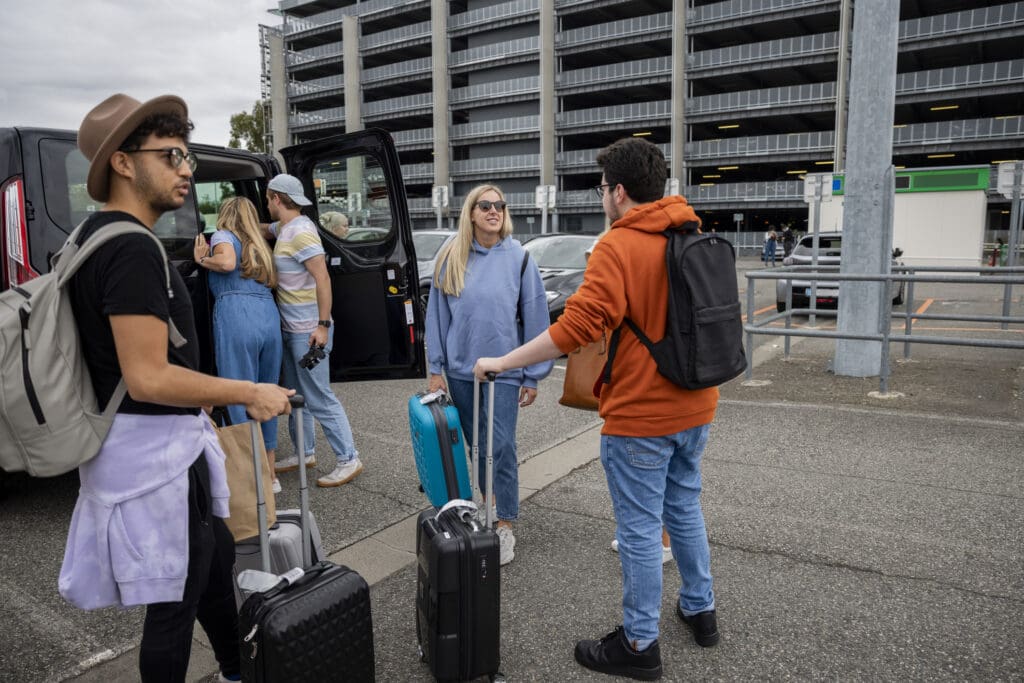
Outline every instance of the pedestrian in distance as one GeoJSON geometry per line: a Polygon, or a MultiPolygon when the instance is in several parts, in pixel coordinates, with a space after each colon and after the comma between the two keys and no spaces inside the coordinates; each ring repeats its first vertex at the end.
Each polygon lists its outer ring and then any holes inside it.
{"type": "Polygon", "coordinates": [[[277,463],[276,473],[297,470],[301,453],[306,467],[316,467],[313,417],[318,421],[335,456],[335,466],[329,473],[316,479],[319,487],[336,487],[354,480],[364,470],[355,446],[351,427],[345,411],[330,385],[329,360],[335,338],[331,315],[333,301],[331,284],[324,249],[316,226],[311,219],[301,213],[300,207],[311,205],[298,178],[280,173],[269,181],[266,197],[271,218],[275,221],[268,226],[269,235],[276,238],[273,254],[278,276],[278,297],[284,345],[282,372],[283,384],[297,390],[305,397],[306,409],[302,411],[304,444],[297,444],[294,416],[289,417],[289,430],[296,454],[277,463]],[[309,362],[302,361],[313,349],[314,355],[309,362]]]}
{"type": "Polygon", "coordinates": [[[344,214],[336,211],[328,211],[321,214],[320,219],[324,228],[340,239],[345,239],[349,232],[349,220],[344,214]]]}
{"type": "MultiPolygon", "coordinates": [[[[200,267],[209,270],[208,283],[215,300],[213,312],[214,349],[218,376],[260,382],[277,382],[281,374],[282,346],[280,316],[272,293],[278,282],[272,253],[261,231],[255,206],[245,197],[232,197],[224,201],[219,208],[216,231],[212,235],[208,246],[203,234],[197,235],[194,247],[194,260],[200,267]]],[[[277,441],[278,425],[275,419],[261,424],[268,461],[273,472],[277,441]]],[[[243,424],[247,419],[243,405],[226,406],[232,424],[243,424]]],[[[273,492],[280,493],[281,486],[276,476],[273,481],[273,492]]]]}
{"type": "MultiPolygon", "coordinates": [[[[675,611],[702,647],[715,645],[719,640],[707,537],[700,502],[702,456],[718,401],[718,388],[686,390],[659,374],[654,359],[633,333],[623,333],[615,361],[614,373],[599,395],[599,414],[603,419],[601,454],[616,520],[623,589],[623,624],[600,640],[581,640],[576,644],[575,659],[582,666],[602,673],[654,681],[663,675],[658,637],[662,586],[661,531],[663,523],[670,536],[673,554],[682,580],[675,611]]],[[[599,151],[597,163],[603,172],[599,189],[611,229],[595,246],[577,293],[567,301],[564,315],[546,331],[524,345],[498,358],[480,358],[473,369],[477,377],[555,358],[600,338],[605,328],[618,328],[628,316],[654,340],[664,336],[668,301],[665,229],[700,220],[682,196],[662,197],[667,167],[659,147],[639,138],[625,138],[599,151]]]]}
{"type": "Polygon", "coordinates": [[[787,225],[782,232],[782,240],[784,257],[788,257],[792,253],[795,242],[795,237],[790,226],[787,225]]]}
{"type": "MultiPolygon", "coordinates": [[[[473,362],[484,353],[506,353],[547,328],[549,317],[545,292],[538,268],[518,241],[512,238],[513,225],[502,190],[492,185],[481,185],[468,192],[459,217],[458,232],[438,257],[428,302],[426,326],[426,340],[429,368],[428,391],[447,390],[456,406],[465,435],[473,435],[473,362]]],[[[481,397],[479,435],[485,434],[486,415],[494,413],[493,493],[502,566],[514,558],[515,539],[512,524],[519,516],[518,463],[515,436],[519,408],[531,405],[536,399],[538,382],[550,373],[553,363],[546,359],[522,368],[509,368],[496,376],[493,407],[481,397]]],[[[481,443],[478,481],[483,485],[486,445],[481,443]]]]}
{"type": "Polygon", "coordinates": [[[1007,265],[1007,255],[1008,249],[1004,240],[999,236],[991,252],[988,265],[991,267],[1007,265]]]}
{"type": "Polygon", "coordinates": [[[764,247],[764,261],[772,267],[775,266],[778,238],[776,233],[774,230],[770,230],[767,236],[764,247]]]}
{"type": "MultiPolygon", "coordinates": [[[[272,384],[213,377],[198,372],[199,349],[190,297],[177,268],[169,267],[156,241],[142,233],[117,236],[99,248],[73,277],[68,291],[83,345],[84,358],[102,410],[111,401],[119,401],[119,409],[98,455],[80,467],[81,490],[72,518],[59,584],[61,595],[80,608],[146,605],[139,656],[139,674],[143,682],[185,681],[196,618],[206,631],[219,667],[219,681],[239,679],[238,629],[232,582],[234,542],[222,518],[228,514],[224,456],[212,426],[199,406],[239,404],[256,420],[267,421],[289,411],[288,397],[294,393],[272,384]]],[[[85,116],[78,133],[78,145],[88,162],[87,191],[103,208],[87,217],[80,237],[83,242],[99,232],[129,223],[151,230],[162,214],[184,206],[197,160],[187,147],[191,128],[185,101],[168,94],[143,103],[119,93],[98,104],[85,116]]]]}

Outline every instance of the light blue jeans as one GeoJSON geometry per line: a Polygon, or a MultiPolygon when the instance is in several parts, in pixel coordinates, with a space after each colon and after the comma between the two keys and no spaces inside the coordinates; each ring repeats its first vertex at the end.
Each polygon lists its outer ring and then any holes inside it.
{"type": "Polygon", "coordinates": [[[701,483],[700,461],[707,441],[709,424],[662,437],[631,437],[602,435],[601,456],[614,509],[623,579],[623,615],[625,632],[629,641],[658,639],[663,573],[661,535],[662,524],[667,529],[682,582],[679,594],[679,605],[687,616],[714,609],[709,547],[700,501],[701,483]]]}
{"type": "MultiPolygon", "coordinates": [[[[518,413],[520,386],[496,381],[495,386],[495,401],[493,445],[494,449],[493,474],[494,495],[498,520],[513,521],[518,518],[519,508],[518,465],[515,439],[518,413]]],[[[450,394],[458,410],[467,447],[472,448],[473,430],[473,382],[450,378],[448,382],[450,394]]],[[[485,384],[481,383],[480,415],[479,420],[480,460],[477,481],[482,493],[485,486],[485,473],[487,453],[487,417],[490,407],[487,402],[489,390],[485,384]]]]}
{"type": "MultiPolygon", "coordinates": [[[[214,304],[213,326],[215,353],[219,377],[275,384],[280,380],[282,355],[281,329],[277,306],[269,291],[264,294],[257,295],[245,292],[226,292],[218,296],[214,304]]],[[[278,420],[272,419],[261,424],[265,449],[277,449],[278,420]]],[[[244,424],[248,419],[244,405],[228,405],[227,410],[232,424],[244,424]]]]}
{"type": "MultiPolygon", "coordinates": [[[[331,389],[329,374],[329,355],[333,347],[334,327],[328,329],[328,339],[325,351],[328,355],[310,371],[298,365],[299,360],[309,351],[309,332],[297,333],[283,332],[284,356],[282,367],[282,378],[284,386],[295,389],[306,399],[303,414],[304,453],[308,456],[315,453],[314,416],[319,422],[339,464],[347,462],[358,456],[348,418],[340,402],[331,389]]],[[[300,450],[297,443],[294,413],[289,416],[289,433],[296,452],[300,450]]]]}

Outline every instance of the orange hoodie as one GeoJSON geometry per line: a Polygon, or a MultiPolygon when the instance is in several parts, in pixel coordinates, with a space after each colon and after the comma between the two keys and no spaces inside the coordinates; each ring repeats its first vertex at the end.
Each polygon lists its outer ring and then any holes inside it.
{"type": "MultiPolygon", "coordinates": [[[[603,330],[618,328],[628,316],[655,342],[664,336],[668,301],[665,229],[699,219],[683,197],[672,196],[635,207],[614,223],[595,245],[579,290],[567,300],[564,314],[549,329],[553,341],[565,354],[601,338],[603,330]]],[[[624,327],[612,370],[612,382],[602,388],[598,412],[605,421],[602,434],[624,436],[664,436],[709,423],[714,419],[719,389],[685,390],[660,375],[649,352],[629,329],[624,327]]]]}

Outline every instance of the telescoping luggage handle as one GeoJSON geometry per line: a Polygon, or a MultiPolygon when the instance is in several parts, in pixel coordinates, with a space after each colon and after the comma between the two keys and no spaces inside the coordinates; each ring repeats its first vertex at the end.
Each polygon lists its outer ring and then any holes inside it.
{"type": "MultiPolygon", "coordinates": [[[[261,567],[264,572],[271,573],[271,568],[267,520],[266,504],[263,487],[262,468],[257,440],[262,438],[259,422],[250,419],[254,470],[256,481],[257,511],[261,567]]],[[[304,451],[297,456],[299,461],[300,509],[300,530],[302,542],[302,570],[311,566],[311,528],[308,522],[309,507],[307,477],[305,463],[303,423],[300,414],[295,414],[297,450],[304,451]]],[[[303,395],[295,394],[288,399],[294,411],[301,411],[305,404],[303,395]]]]}
{"type": "MultiPolygon", "coordinates": [[[[485,523],[487,528],[493,528],[493,445],[495,373],[486,373],[488,385],[488,411],[487,452],[484,495],[485,523]]],[[[473,435],[471,466],[471,490],[475,492],[477,488],[476,479],[478,475],[479,457],[479,423],[480,401],[480,380],[474,376],[473,435]]]]}

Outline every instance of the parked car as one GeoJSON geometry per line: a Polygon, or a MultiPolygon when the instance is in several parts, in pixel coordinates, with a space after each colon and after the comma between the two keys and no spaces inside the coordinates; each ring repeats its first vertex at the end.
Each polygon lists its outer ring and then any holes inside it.
{"type": "MultiPolygon", "coordinates": [[[[797,278],[790,280],[776,280],[777,309],[780,313],[786,311],[786,302],[788,290],[792,289],[792,308],[809,308],[812,280],[797,278]]],[[[839,266],[841,261],[842,232],[837,232],[819,233],[818,266],[839,266]]],[[[813,262],[813,235],[805,235],[798,242],[790,255],[782,260],[783,265],[811,266],[813,262]]],[[[817,280],[815,308],[834,308],[838,306],[839,281],[817,280]]],[[[891,282],[890,286],[893,305],[903,304],[904,282],[891,282]]],[[[901,265],[896,259],[903,254],[897,247],[893,252],[892,266],[901,265]]]]}
{"type": "Polygon", "coordinates": [[[586,265],[586,253],[599,238],[595,235],[552,233],[536,236],[525,243],[524,247],[536,262],[540,271],[546,292],[550,319],[553,323],[563,313],[566,299],[574,293],[581,283],[586,265]]]}
{"type": "Polygon", "coordinates": [[[426,312],[430,289],[437,258],[441,250],[457,233],[451,230],[415,230],[411,236],[415,247],[420,294],[419,298],[423,311],[426,312]]]}
{"type": "MultiPolygon", "coordinates": [[[[302,180],[307,196],[316,196],[315,176],[338,196],[359,193],[364,224],[390,227],[364,235],[360,241],[322,239],[334,293],[332,315],[338,330],[352,331],[334,349],[329,360],[331,381],[414,378],[424,377],[423,319],[413,302],[420,297],[411,227],[398,157],[389,133],[373,129],[327,138],[280,150],[289,172],[302,180]]],[[[0,129],[0,229],[1,233],[0,290],[16,285],[48,271],[50,259],[82,220],[102,207],[85,192],[88,163],[76,146],[77,131],[22,127],[0,129]]],[[[202,218],[200,202],[206,212],[225,196],[245,196],[254,202],[263,222],[270,220],[264,196],[269,179],[282,170],[274,157],[241,150],[198,144],[188,145],[199,161],[185,205],[162,216],[153,228],[186,281],[192,296],[200,342],[201,369],[215,371],[210,318],[212,305],[204,271],[193,264],[193,241],[211,218],[202,218]]],[[[303,210],[319,225],[316,204],[303,210]]]]}

